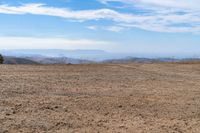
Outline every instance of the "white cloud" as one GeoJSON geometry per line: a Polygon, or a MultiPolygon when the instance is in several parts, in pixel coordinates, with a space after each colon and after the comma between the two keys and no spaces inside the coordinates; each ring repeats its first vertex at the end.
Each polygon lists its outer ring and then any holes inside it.
{"type": "Polygon", "coordinates": [[[199,7],[200,1],[198,0],[97,0],[104,4],[109,4],[111,2],[119,2],[127,4],[134,6],[153,7],[161,7],[174,8],[195,9],[200,9],[200,5],[199,7]]]}
{"type": "Polygon", "coordinates": [[[90,25],[92,26],[89,26],[85,27],[91,30],[97,30],[98,28],[98,26],[90,25]]]}
{"type": "Polygon", "coordinates": [[[108,9],[91,10],[87,10],[75,11],[67,9],[61,8],[49,7],[42,4],[37,4],[33,3],[35,4],[25,4],[21,6],[16,6],[0,5],[0,13],[11,14],[30,14],[41,15],[45,15],[61,17],[69,19],[73,19],[81,21],[92,20],[107,19],[111,19],[120,21],[121,20],[120,18],[128,17],[128,15],[122,15],[119,13],[115,11],[108,9]],[[117,18],[114,17],[117,16],[117,18]]]}
{"type": "Polygon", "coordinates": [[[0,44],[0,47],[3,49],[83,49],[87,48],[94,49],[104,49],[111,45],[113,45],[112,42],[101,41],[84,39],[74,39],[56,38],[45,38],[27,37],[0,37],[0,42],[4,42],[0,44]]]}
{"type": "Polygon", "coordinates": [[[126,28],[131,26],[123,25],[119,25],[105,26],[92,25],[90,26],[85,27],[88,28],[88,29],[96,31],[97,30],[104,30],[118,33],[126,29],[128,29],[126,28]]]}
{"type": "MultiPolygon", "coordinates": [[[[121,13],[117,11],[109,9],[84,10],[71,10],[63,8],[50,7],[42,4],[26,4],[19,6],[0,5],[0,13],[9,14],[24,14],[45,15],[54,16],[77,21],[100,20],[112,20],[115,25],[121,25],[117,27],[115,26],[109,26],[108,30],[117,32],[125,28],[138,28],[151,31],[164,32],[185,32],[200,33],[200,1],[194,0],[167,0],[163,1],[159,0],[98,0],[104,3],[118,1],[127,4],[131,4],[140,11],[145,11],[142,13],[121,13]]],[[[87,27],[94,30],[98,28],[89,26],[91,27],[87,27]]]]}
{"type": "Polygon", "coordinates": [[[141,12],[136,15],[133,16],[137,16],[136,20],[133,21],[128,23],[122,23],[121,26],[123,26],[131,28],[138,28],[151,31],[164,32],[185,32],[200,33],[200,1],[198,0],[97,0],[104,4],[112,4],[112,2],[119,2],[127,6],[131,9],[135,9],[133,10],[133,14],[135,10],[137,10],[141,12]]]}
{"type": "Polygon", "coordinates": [[[116,32],[120,32],[124,30],[125,28],[125,26],[107,26],[109,27],[104,27],[104,29],[109,31],[116,32]]]}

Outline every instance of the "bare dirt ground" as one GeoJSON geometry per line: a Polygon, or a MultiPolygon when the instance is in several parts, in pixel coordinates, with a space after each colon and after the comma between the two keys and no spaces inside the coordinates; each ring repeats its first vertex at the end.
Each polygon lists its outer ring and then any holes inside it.
{"type": "Polygon", "coordinates": [[[134,63],[132,64],[104,64],[82,65],[49,65],[45,66],[17,65],[0,65],[0,133],[16,133],[20,132],[27,133],[79,133],[93,133],[100,132],[104,133],[108,132],[119,133],[123,132],[138,133],[163,133],[167,132],[172,133],[200,133],[200,64],[177,64],[173,63],[141,64],[134,63]]]}

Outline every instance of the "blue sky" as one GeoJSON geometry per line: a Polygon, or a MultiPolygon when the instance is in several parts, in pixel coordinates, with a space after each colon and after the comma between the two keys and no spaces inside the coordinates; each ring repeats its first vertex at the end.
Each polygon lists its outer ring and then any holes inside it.
{"type": "Polygon", "coordinates": [[[167,0],[163,1],[159,0],[20,0],[16,1],[12,0],[0,0],[0,49],[98,49],[111,52],[130,53],[138,53],[173,56],[200,56],[200,0],[167,0]]]}

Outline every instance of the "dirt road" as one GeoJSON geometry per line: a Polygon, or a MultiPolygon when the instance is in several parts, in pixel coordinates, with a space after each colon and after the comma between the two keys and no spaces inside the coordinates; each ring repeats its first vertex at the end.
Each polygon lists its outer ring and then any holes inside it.
{"type": "Polygon", "coordinates": [[[167,132],[176,133],[200,133],[200,64],[172,64],[168,63],[158,64],[140,64],[134,63],[132,64],[102,64],[80,65],[49,65],[43,66],[38,65],[34,66],[28,65],[0,65],[0,133],[16,133],[20,132],[27,133],[73,133],[77,132],[84,133],[94,133],[98,132],[107,133],[125,132],[136,133],[163,133],[167,132]]]}

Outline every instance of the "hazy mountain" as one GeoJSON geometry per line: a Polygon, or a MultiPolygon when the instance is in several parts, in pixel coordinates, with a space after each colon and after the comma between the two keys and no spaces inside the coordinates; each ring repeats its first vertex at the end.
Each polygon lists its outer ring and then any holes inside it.
{"type": "Polygon", "coordinates": [[[1,53],[6,56],[24,57],[34,57],[38,56],[51,57],[64,57],[80,59],[96,60],[100,60],[105,58],[109,58],[110,54],[104,51],[100,50],[69,50],[51,49],[39,49],[31,50],[26,49],[22,50],[18,49],[19,50],[0,50],[0,54],[1,53]]]}
{"type": "Polygon", "coordinates": [[[94,63],[91,61],[85,60],[75,59],[63,57],[50,57],[52,58],[48,57],[18,57],[4,56],[4,64],[79,64],[94,63]]]}
{"type": "Polygon", "coordinates": [[[143,57],[140,55],[128,54],[110,53],[100,50],[68,50],[50,49],[46,49],[44,50],[40,49],[30,50],[26,49],[22,50],[18,49],[19,50],[0,50],[0,53],[7,57],[5,63],[10,64],[77,64],[92,63],[96,62],[111,63],[118,63],[139,62],[145,63],[160,62],[169,62],[190,61],[192,60],[199,61],[199,58],[190,58],[186,59],[182,58],[177,59],[173,58],[163,58],[165,57],[156,58],[151,56],[143,57]]]}
{"type": "Polygon", "coordinates": [[[63,57],[26,57],[27,59],[37,62],[41,64],[80,64],[93,63],[93,61],[78,59],[69,58],[63,57]]]}
{"type": "Polygon", "coordinates": [[[14,57],[10,57],[4,56],[4,64],[39,64],[39,63],[32,60],[31,60],[24,58],[14,57]]]}
{"type": "Polygon", "coordinates": [[[125,57],[127,58],[117,59],[112,59],[103,61],[103,62],[108,63],[129,63],[133,62],[142,63],[148,63],[163,62],[178,62],[183,60],[185,59],[181,59],[167,58],[141,58],[129,57],[125,57]]]}

